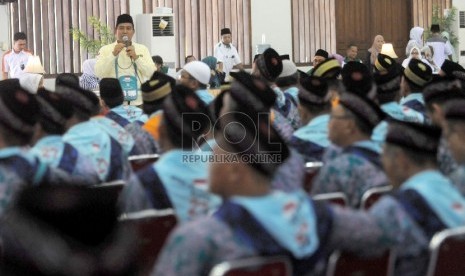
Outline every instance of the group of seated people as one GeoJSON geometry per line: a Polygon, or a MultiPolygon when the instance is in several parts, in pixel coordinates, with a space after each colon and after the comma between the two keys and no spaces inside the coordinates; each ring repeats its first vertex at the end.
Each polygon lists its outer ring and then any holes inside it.
{"type": "Polygon", "coordinates": [[[232,82],[222,86],[222,93],[205,101],[208,92],[198,79],[207,78],[201,72],[203,65],[191,61],[181,73],[181,83],[158,71],[141,86],[143,105],[139,107],[126,105],[118,79],[100,79],[100,96],[79,86],[79,80],[71,74],[59,75],[54,92],[42,88],[35,94],[29,93],[14,79],[0,81],[0,233],[3,254],[0,270],[19,276],[30,267],[44,275],[85,275],[130,275],[135,271],[130,259],[136,237],[117,229],[119,215],[145,210],[174,209],[179,223],[171,233],[153,266],[152,275],[206,275],[217,263],[254,256],[285,256],[289,258],[294,275],[321,274],[325,273],[328,256],[336,249],[367,257],[377,257],[392,249],[396,250],[395,275],[424,275],[428,262],[428,245],[433,235],[441,230],[465,226],[465,69],[449,60],[444,63],[438,76],[433,76],[430,66],[417,59],[411,59],[405,68],[388,56],[379,54],[372,72],[361,62],[347,62],[342,69],[338,60],[330,58],[319,64],[308,75],[298,71],[294,63],[284,59],[271,47],[255,59],[252,72],[231,72],[232,82]],[[103,194],[87,188],[117,180],[125,181],[117,203],[108,201],[103,194]],[[374,187],[391,187],[392,191],[382,197],[367,210],[360,209],[363,193],[374,187]],[[136,171],[131,168],[129,156],[155,153],[160,155],[158,160],[136,171]],[[312,199],[314,195],[341,192],[348,198],[348,205],[343,207],[312,199]],[[306,162],[319,162],[323,164],[305,190],[306,162]]]}

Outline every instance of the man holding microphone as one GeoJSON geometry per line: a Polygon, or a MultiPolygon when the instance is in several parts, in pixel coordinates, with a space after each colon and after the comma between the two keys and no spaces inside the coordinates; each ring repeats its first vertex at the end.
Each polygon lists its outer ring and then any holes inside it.
{"type": "Polygon", "coordinates": [[[155,70],[155,66],[152,60],[149,50],[143,45],[131,42],[135,32],[133,20],[131,16],[127,14],[123,14],[117,17],[115,33],[117,41],[111,44],[103,46],[99,51],[95,68],[95,73],[98,78],[115,78],[119,80],[125,96],[125,101],[132,105],[142,105],[140,89],[140,84],[149,79],[155,70]]]}

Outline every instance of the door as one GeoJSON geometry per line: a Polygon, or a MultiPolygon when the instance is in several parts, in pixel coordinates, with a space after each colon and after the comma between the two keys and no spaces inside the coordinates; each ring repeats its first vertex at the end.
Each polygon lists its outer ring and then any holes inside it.
{"type": "Polygon", "coordinates": [[[365,61],[367,54],[367,50],[371,47],[374,37],[379,34],[383,35],[386,43],[392,43],[395,51],[398,56],[397,62],[401,62],[405,57],[405,48],[409,39],[409,33],[412,26],[411,6],[412,4],[410,0],[336,0],[336,30],[337,52],[345,57],[348,45],[351,44],[358,46],[358,57],[365,61]]]}

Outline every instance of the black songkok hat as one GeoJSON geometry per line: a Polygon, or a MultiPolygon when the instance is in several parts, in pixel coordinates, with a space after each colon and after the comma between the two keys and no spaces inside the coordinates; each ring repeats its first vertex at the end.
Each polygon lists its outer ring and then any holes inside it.
{"type": "Polygon", "coordinates": [[[273,48],[267,48],[264,53],[257,58],[256,64],[259,71],[264,78],[270,82],[274,82],[278,77],[281,73],[283,69],[282,61],[280,56],[273,48]]]}
{"type": "Polygon", "coordinates": [[[424,88],[422,93],[424,98],[425,103],[432,103],[440,101],[447,101],[459,99],[465,99],[465,93],[462,89],[462,82],[456,79],[455,80],[447,79],[438,79],[435,81],[430,83],[424,88]]]}
{"type": "Polygon", "coordinates": [[[220,140],[219,145],[231,149],[236,153],[245,158],[252,157],[247,163],[259,172],[267,176],[273,175],[277,168],[284,160],[288,158],[290,153],[289,149],[282,138],[271,124],[269,113],[270,107],[275,103],[276,95],[272,89],[263,81],[245,72],[238,72],[231,74],[234,79],[228,92],[233,100],[236,102],[236,110],[231,110],[230,117],[225,115],[222,119],[223,132],[226,139],[220,140]],[[276,162],[270,162],[270,160],[260,159],[263,154],[270,154],[276,157],[276,162]]]}
{"type": "Polygon", "coordinates": [[[243,71],[238,72],[231,72],[230,74],[234,79],[229,89],[232,98],[237,102],[244,105],[244,107],[254,110],[263,111],[268,111],[275,104],[276,100],[276,94],[266,83],[259,79],[243,71]]]}
{"type": "Polygon", "coordinates": [[[300,80],[301,90],[300,88],[298,96],[300,101],[315,105],[323,105],[329,103],[331,98],[328,92],[328,85],[326,80],[319,77],[309,76],[300,80]]]}
{"type": "Polygon", "coordinates": [[[56,87],[56,93],[60,93],[61,97],[71,104],[75,108],[88,115],[91,116],[97,113],[100,107],[100,103],[99,99],[95,93],[91,91],[82,88],[71,83],[63,82],[56,87]]]}
{"type": "Polygon", "coordinates": [[[339,102],[342,106],[351,112],[367,125],[370,129],[374,129],[381,121],[385,119],[386,115],[380,108],[377,104],[368,98],[360,95],[349,93],[343,93],[338,100],[334,102],[339,102]]]}
{"type": "Polygon", "coordinates": [[[122,14],[118,16],[117,19],[116,24],[116,28],[119,24],[124,23],[129,23],[133,25],[134,27],[134,24],[132,16],[128,14],[122,14]]]}
{"type": "Polygon", "coordinates": [[[100,96],[103,100],[108,106],[113,107],[120,105],[124,102],[124,95],[120,84],[118,80],[114,78],[105,78],[101,79],[99,84],[100,92],[100,96]]]}
{"type": "Polygon", "coordinates": [[[321,63],[320,63],[315,67],[313,69],[311,73],[312,76],[321,77],[328,79],[336,79],[340,73],[341,71],[341,67],[339,61],[333,58],[329,58],[331,59],[327,59],[321,63]]]}
{"type": "Polygon", "coordinates": [[[390,70],[393,66],[396,66],[396,62],[394,59],[387,55],[379,53],[377,58],[375,61],[375,68],[376,72],[386,72],[390,70]]]}
{"type": "Polygon", "coordinates": [[[430,66],[421,61],[417,59],[411,59],[408,65],[404,70],[403,74],[408,82],[412,83],[417,86],[423,88],[426,84],[432,80],[432,70],[430,66]]]}
{"type": "Polygon", "coordinates": [[[395,120],[390,120],[389,125],[388,132],[386,138],[386,143],[395,145],[411,150],[424,152],[429,153],[436,155],[438,150],[439,142],[441,135],[441,130],[439,127],[411,122],[407,122],[395,120]]]}
{"type": "Polygon", "coordinates": [[[177,137],[181,137],[183,144],[183,148],[192,148],[192,139],[198,140],[197,139],[204,131],[208,126],[209,120],[207,114],[207,109],[205,104],[194,91],[183,85],[176,85],[171,93],[166,98],[163,102],[163,116],[167,123],[166,124],[167,128],[177,137]]]}
{"type": "Polygon", "coordinates": [[[342,77],[342,81],[347,91],[364,96],[368,95],[373,87],[373,77],[369,70],[367,66],[362,63],[354,61],[350,61],[343,67],[341,73],[342,77]]]}
{"type": "Polygon", "coordinates": [[[36,124],[39,111],[39,106],[34,95],[24,90],[20,85],[18,79],[9,79],[0,81],[0,123],[11,130],[22,135],[31,135],[34,131],[34,125],[36,124]]]}
{"type": "Polygon", "coordinates": [[[64,83],[65,83],[69,86],[79,87],[80,86],[79,81],[79,77],[74,74],[70,73],[62,73],[57,76],[55,83],[56,86],[61,85],[64,83]]]}
{"type": "Polygon", "coordinates": [[[224,28],[222,29],[221,30],[221,36],[227,34],[231,34],[231,30],[228,28],[224,28]]]}
{"type": "Polygon", "coordinates": [[[322,49],[318,49],[315,54],[315,56],[320,56],[326,58],[324,59],[328,59],[329,56],[328,52],[322,49]]]}
{"type": "Polygon", "coordinates": [[[443,64],[442,63],[441,69],[446,75],[450,77],[454,76],[454,72],[465,72],[465,70],[461,65],[457,63],[446,59],[443,64]]]}
{"type": "Polygon", "coordinates": [[[161,72],[155,71],[150,80],[147,81],[141,85],[142,97],[144,104],[148,104],[159,101],[163,99],[171,93],[176,83],[175,79],[161,72]]]}
{"type": "Polygon", "coordinates": [[[69,102],[62,98],[60,94],[49,91],[43,88],[39,88],[37,95],[37,99],[40,107],[40,115],[46,120],[62,127],[65,126],[67,120],[73,115],[73,111],[72,106],[69,102]]]}

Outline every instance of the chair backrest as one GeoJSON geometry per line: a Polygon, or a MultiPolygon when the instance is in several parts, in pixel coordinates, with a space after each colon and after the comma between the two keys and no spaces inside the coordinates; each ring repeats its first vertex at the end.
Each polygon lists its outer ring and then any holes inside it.
{"type": "Polygon", "coordinates": [[[141,275],[147,275],[152,268],[167,238],[178,222],[173,209],[157,210],[149,209],[151,210],[147,210],[131,213],[123,214],[120,219],[120,222],[126,227],[134,228],[138,235],[138,248],[137,257],[141,271],[141,275]]]}
{"type": "Polygon", "coordinates": [[[344,193],[340,192],[336,192],[332,193],[329,193],[319,194],[312,196],[312,199],[316,201],[325,201],[342,206],[344,207],[348,205],[348,201],[347,197],[344,193]]]}
{"type": "Polygon", "coordinates": [[[113,198],[115,201],[115,205],[117,201],[119,197],[119,196],[125,185],[125,181],[121,180],[115,180],[117,181],[107,182],[90,186],[91,189],[95,189],[103,192],[109,196],[107,197],[113,198]]]}
{"type": "Polygon", "coordinates": [[[133,171],[137,171],[150,164],[157,161],[158,160],[160,155],[158,154],[143,154],[139,155],[133,155],[128,157],[128,159],[131,165],[133,171]]]}
{"type": "Polygon", "coordinates": [[[375,258],[362,258],[345,252],[337,251],[331,255],[328,263],[327,276],[347,276],[370,275],[375,275],[380,276],[387,275],[389,276],[394,275],[395,255],[395,250],[388,250],[382,256],[375,258]]]}
{"type": "Polygon", "coordinates": [[[319,170],[323,165],[323,162],[307,162],[305,165],[305,177],[304,181],[305,181],[303,184],[304,190],[310,193],[312,188],[312,184],[314,177],[318,174],[319,170]]]}
{"type": "Polygon", "coordinates": [[[426,275],[430,276],[437,275],[465,275],[465,227],[458,227],[460,228],[447,229],[435,234],[432,239],[429,246],[430,250],[430,258],[428,267],[428,271],[426,275]]]}
{"type": "Polygon", "coordinates": [[[264,275],[277,276],[288,276],[292,275],[292,267],[289,261],[286,257],[277,256],[275,257],[253,257],[249,258],[223,262],[214,266],[210,272],[209,276],[260,276],[264,275]]]}
{"type": "Polygon", "coordinates": [[[375,203],[379,200],[379,198],[388,193],[392,190],[392,186],[388,185],[390,186],[375,187],[371,188],[364,192],[363,196],[362,197],[360,209],[367,210],[375,203]]]}

